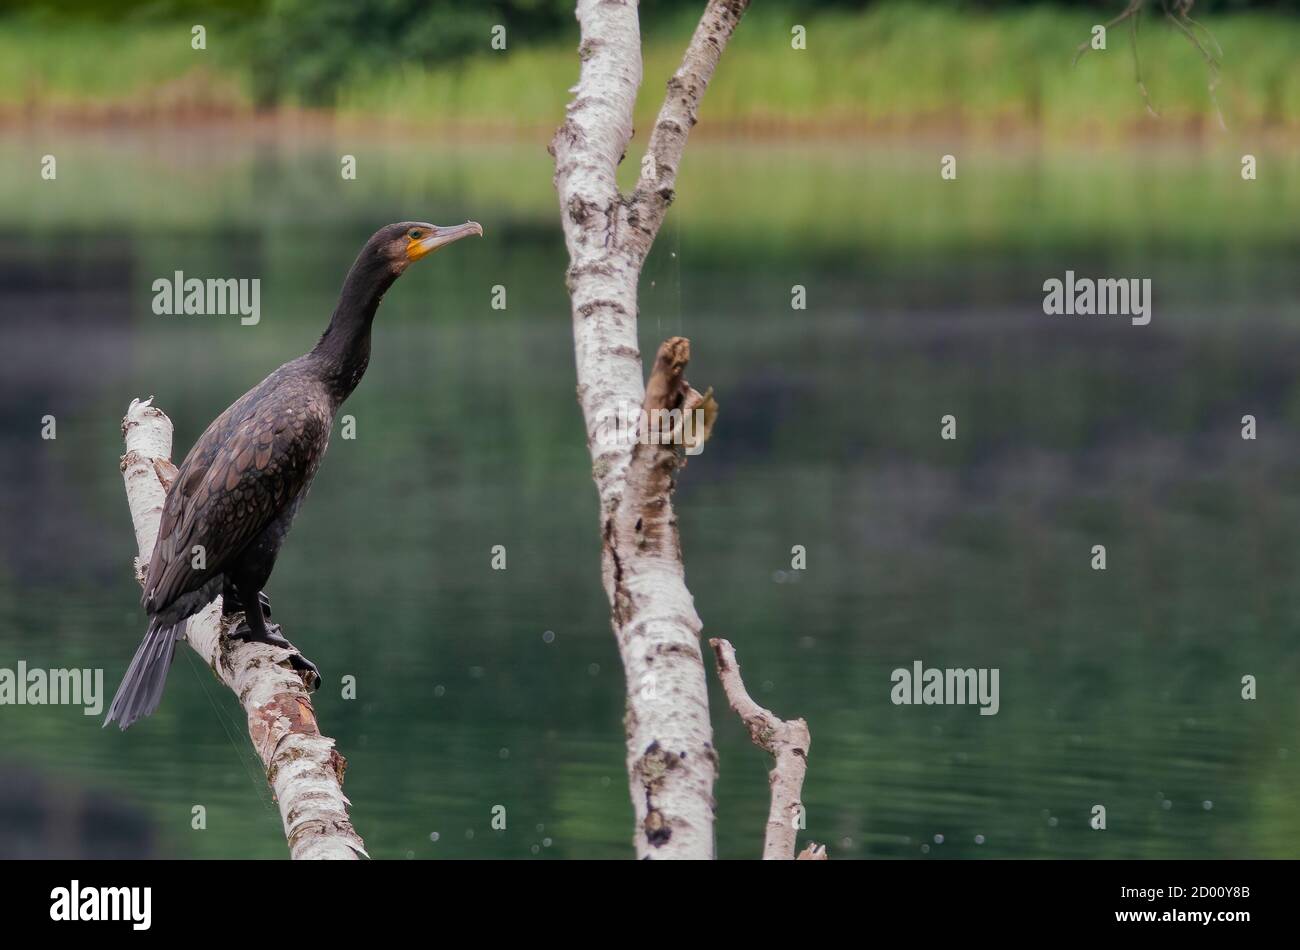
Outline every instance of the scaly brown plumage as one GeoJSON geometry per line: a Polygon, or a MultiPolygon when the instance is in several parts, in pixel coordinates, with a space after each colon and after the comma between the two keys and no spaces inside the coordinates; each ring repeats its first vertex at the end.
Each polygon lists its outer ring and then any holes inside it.
{"type": "MultiPolygon", "coordinates": [[[[123,730],[158,707],[177,640],[184,636],[186,620],[221,594],[227,615],[253,605],[236,634],[246,639],[288,646],[275,625],[269,624],[269,602],[263,591],[288,531],[324,455],[337,409],[358,384],[369,362],[371,324],[384,293],[409,264],[458,239],[483,232],[476,222],[444,228],[417,221],[383,227],[369,239],[351,268],[326,331],[312,351],[280,367],[216,418],[203,433],[178,469],[164,503],[158,536],[148,569],[142,601],[150,624],[110,707],[105,724],[117,720],[123,730]]],[[[320,681],[315,665],[296,655],[295,664],[309,680],[320,681]]]]}

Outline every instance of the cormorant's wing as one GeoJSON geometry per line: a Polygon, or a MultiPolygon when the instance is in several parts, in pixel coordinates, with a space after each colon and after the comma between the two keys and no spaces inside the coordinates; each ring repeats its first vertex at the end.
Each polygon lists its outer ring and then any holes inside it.
{"type": "Polygon", "coordinates": [[[184,594],[199,590],[215,576],[295,500],[314,474],[328,438],[328,421],[312,410],[308,400],[298,399],[292,382],[279,388],[269,379],[226,410],[207,429],[185,459],[167,495],[145,586],[144,606],[151,615],[165,609],[184,594]]]}

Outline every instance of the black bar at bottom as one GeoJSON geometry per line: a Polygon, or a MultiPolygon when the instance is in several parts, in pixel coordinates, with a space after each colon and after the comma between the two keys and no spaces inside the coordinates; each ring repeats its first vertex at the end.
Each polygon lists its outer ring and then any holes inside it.
{"type": "Polygon", "coordinates": [[[725,914],[747,928],[777,918],[787,923],[922,926],[927,937],[948,933],[998,935],[1098,932],[1183,936],[1198,932],[1229,940],[1256,926],[1282,926],[1289,916],[1296,863],[1259,861],[1117,861],[831,862],[731,862],[661,865],[650,862],[436,862],[376,861],[347,864],[229,861],[207,862],[7,862],[2,865],[5,926],[133,936],[133,931],[205,937],[237,928],[246,935],[280,933],[288,920],[312,930],[366,931],[373,923],[429,929],[435,937],[444,925],[479,927],[485,939],[516,928],[540,936],[549,928],[581,927],[589,939],[615,932],[587,926],[647,926],[662,913],[665,925],[681,913],[725,914]]]}

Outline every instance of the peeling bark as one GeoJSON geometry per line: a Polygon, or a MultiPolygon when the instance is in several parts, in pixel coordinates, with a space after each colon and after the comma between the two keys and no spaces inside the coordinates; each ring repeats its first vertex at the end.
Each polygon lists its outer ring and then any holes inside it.
{"type": "MultiPolygon", "coordinates": [[[[769,777],[771,796],[763,852],[763,860],[790,860],[795,858],[796,839],[802,816],[801,791],[806,772],[810,735],[806,722],[802,719],[784,721],[752,699],[743,683],[733,645],[725,639],[713,638],[709,642],[715,653],[718,675],[731,707],[740,717],[748,730],[752,741],[773,756],[774,765],[769,777]]],[[[810,843],[798,859],[826,859],[825,847],[810,843]]]]}
{"type": "Polygon", "coordinates": [[[580,77],[566,115],[551,144],[562,223],[570,259],[566,280],[571,300],[578,388],[600,504],[603,581],[627,681],[627,768],[636,821],[634,843],[639,858],[708,858],[713,856],[714,784],[718,768],[708,711],[706,676],[699,642],[701,623],[686,585],[671,491],[682,457],[680,448],[601,438],[613,420],[639,409],[682,408],[704,399],[680,378],[689,357],[689,342],[677,337],[663,343],[649,387],[644,386],[637,336],[637,287],[640,271],[672,199],[678,166],[702,97],[721,54],[748,4],[747,0],[710,0],[672,80],[642,164],[641,181],[629,197],[620,193],[615,176],[633,135],[632,114],[642,73],[638,14],[636,0],[578,0],[580,77]]]}
{"type": "MultiPolygon", "coordinates": [[[[280,809],[292,859],[354,859],[367,856],[363,841],[352,826],[347,813],[348,800],[341,790],[347,760],[334,748],[334,740],[321,734],[306,685],[288,661],[296,651],[232,639],[226,635],[242,622],[242,614],[222,618],[220,598],[188,620],[186,640],[220,681],[235,693],[247,716],[250,740],[263,765],[280,809]]],[[[170,419],[149,400],[133,400],[122,423],[126,449],[120,463],[137,540],[136,577],[141,583],[156,540],[165,495],[177,470],[170,460],[173,429],[170,419]]]]}

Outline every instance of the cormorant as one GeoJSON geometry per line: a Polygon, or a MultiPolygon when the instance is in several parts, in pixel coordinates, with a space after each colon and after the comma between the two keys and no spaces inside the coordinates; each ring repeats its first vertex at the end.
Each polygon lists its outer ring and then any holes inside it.
{"type": "MultiPolygon", "coordinates": [[[[383,295],[411,263],[463,237],[483,234],[475,221],[447,228],[420,222],[403,222],[382,227],[366,243],[348,273],[327,329],[310,352],[281,366],[217,417],[190,450],[167,493],[141,601],[149,617],[148,629],[111,704],[104,725],[116,719],[123,730],[159,707],[176,642],[184,636],[186,620],[221,595],[225,615],[255,604],[234,634],[242,639],[288,647],[277,626],[269,623],[269,601],[263,592],[280,549],[326,449],[335,414],[360,381],[369,363],[371,325],[383,295]]],[[[320,680],[315,665],[295,654],[294,667],[320,680]]]]}

